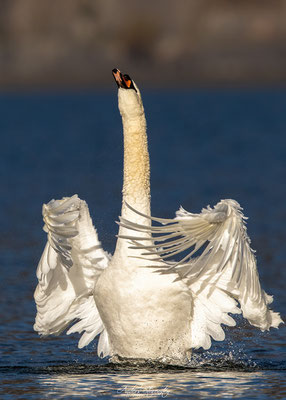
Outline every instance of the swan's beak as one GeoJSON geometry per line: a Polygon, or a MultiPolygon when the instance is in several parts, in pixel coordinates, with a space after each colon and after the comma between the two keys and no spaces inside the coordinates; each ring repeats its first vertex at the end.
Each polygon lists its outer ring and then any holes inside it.
{"type": "Polygon", "coordinates": [[[112,71],[113,76],[119,88],[130,89],[134,89],[136,92],[136,89],[129,75],[125,74],[123,75],[120,71],[120,70],[115,68],[112,71]]]}
{"type": "Polygon", "coordinates": [[[122,81],[123,81],[121,72],[117,69],[113,69],[112,72],[114,78],[116,82],[118,87],[122,87],[122,81]]]}

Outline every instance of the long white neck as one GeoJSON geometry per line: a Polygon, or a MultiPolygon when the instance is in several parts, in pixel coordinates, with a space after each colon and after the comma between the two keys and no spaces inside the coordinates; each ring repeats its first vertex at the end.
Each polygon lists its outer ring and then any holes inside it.
{"type": "Polygon", "coordinates": [[[131,121],[123,117],[124,149],[124,167],[123,190],[123,199],[122,216],[125,217],[127,212],[129,216],[129,210],[126,206],[125,202],[141,212],[150,215],[150,169],[148,147],[146,129],[146,123],[145,116],[143,113],[138,119],[131,121]]]}
{"type": "MultiPolygon", "coordinates": [[[[126,114],[122,113],[123,130],[124,138],[124,169],[122,209],[121,216],[125,219],[139,224],[150,225],[150,220],[133,212],[126,204],[127,203],[138,211],[150,216],[150,169],[148,147],[146,129],[146,121],[142,105],[142,113],[133,118],[126,114]]],[[[136,251],[129,249],[130,243],[125,239],[118,239],[116,248],[116,252],[122,252],[128,256],[135,255],[136,251]]],[[[119,227],[119,236],[134,235],[142,237],[147,236],[143,233],[137,233],[122,226],[119,227]]]]}

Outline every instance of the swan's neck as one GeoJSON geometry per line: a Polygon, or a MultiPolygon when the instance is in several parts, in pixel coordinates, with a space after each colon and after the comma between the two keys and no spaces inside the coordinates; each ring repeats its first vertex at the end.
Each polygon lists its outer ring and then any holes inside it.
{"type": "Polygon", "coordinates": [[[144,213],[150,215],[150,170],[146,128],[146,121],[143,113],[138,120],[132,121],[123,119],[124,141],[124,167],[123,190],[123,201],[122,216],[128,211],[124,203],[126,202],[139,211],[144,213]]]}
{"type": "MultiPolygon", "coordinates": [[[[123,190],[123,201],[121,214],[124,219],[141,224],[150,225],[150,220],[135,213],[127,207],[126,202],[138,211],[150,216],[150,169],[145,116],[143,111],[141,115],[135,119],[132,119],[122,116],[124,139],[124,167],[123,190]]],[[[117,243],[116,251],[123,252],[125,256],[134,255],[134,250],[129,249],[130,243],[125,239],[119,239],[117,243]]],[[[121,225],[119,231],[119,236],[134,235],[134,231],[129,230],[121,225]]],[[[146,236],[139,232],[137,236],[146,236]]]]}

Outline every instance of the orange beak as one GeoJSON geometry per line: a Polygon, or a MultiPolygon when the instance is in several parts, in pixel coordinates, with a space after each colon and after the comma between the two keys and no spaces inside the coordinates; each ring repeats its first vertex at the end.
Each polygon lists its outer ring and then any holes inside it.
{"type": "Polygon", "coordinates": [[[114,78],[118,86],[118,87],[122,87],[122,79],[123,81],[122,75],[120,71],[121,70],[115,69],[113,69],[112,72],[114,78]]]}
{"type": "Polygon", "coordinates": [[[112,70],[112,72],[113,76],[117,84],[117,86],[126,89],[134,89],[136,92],[136,90],[131,79],[130,79],[129,75],[123,75],[120,71],[120,70],[116,68],[112,70]]]}

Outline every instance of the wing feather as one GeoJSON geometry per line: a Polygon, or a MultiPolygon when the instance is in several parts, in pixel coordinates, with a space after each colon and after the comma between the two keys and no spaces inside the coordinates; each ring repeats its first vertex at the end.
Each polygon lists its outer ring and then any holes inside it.
{"type": "Polygon", "coordinates": [[[41,335],[59,334],[74,322],[66,334],[77,332],[82,334],[78,346],[83,347],[87,345],[99,334],[104,335],[104,352],[98,344],[98,354],[108,355],[109,351],[107,334],[98,312],[93,296],[93,291],[96,281],[103,269],[107,267],[109,260],[108,254],[103,251],[90,217],[87,204],[76,195],[58,200],[53,200],[43,206],[43,217],[45,224],[44,229],[47,233],[48,239],[37,269],[37,277],[39,282],[34,295],[37,308],[37,313],[34,328],[41,335]]]}
{"type": "MultiPolygon", "coordinates": [[[[268,308],[271,298],[261,289],[254,251],[250,248],[250,240],[247,234],[245,220],[240,206],[235,200],[221,200],[213,209],[209,206],[202,210],[200,214],[189,213],[181,207],[173,219],[150,218],[161,225],[151,227],[135,224],[123,219],[124,226],[135,231],[145,231],[149,232],[153,242],[152,246],[145,246],[143,241],[138,237],[126,239],[131,241],[132,247],[146,250],[145,257],[156,254],[161,262],[160,269],[156,264],[156,270],[162,273],[170,273],[177,272],[178,276],[176,280],[181,279],[188,285],[192,292],[194,298],[193,317],[191,328],[194,347],[200,347],[209,348],[211,335],[215,340],[223,340],[224,336],[220,324],[235,325],[234,321],[227,313],[241,313],[253,325],[264,331],[272,327],[277,327],[282,321],[278,313],[275,313],[268,308]],[[183,252],[188,253],[182,255],[179,261],[173,262],[169,259],[183,252]],[[236,299],[240,305],[240,309],[238,309],[236,299]]],[[[139,214],[135,209],[127,205],[130,209],[139,214]]]]}

